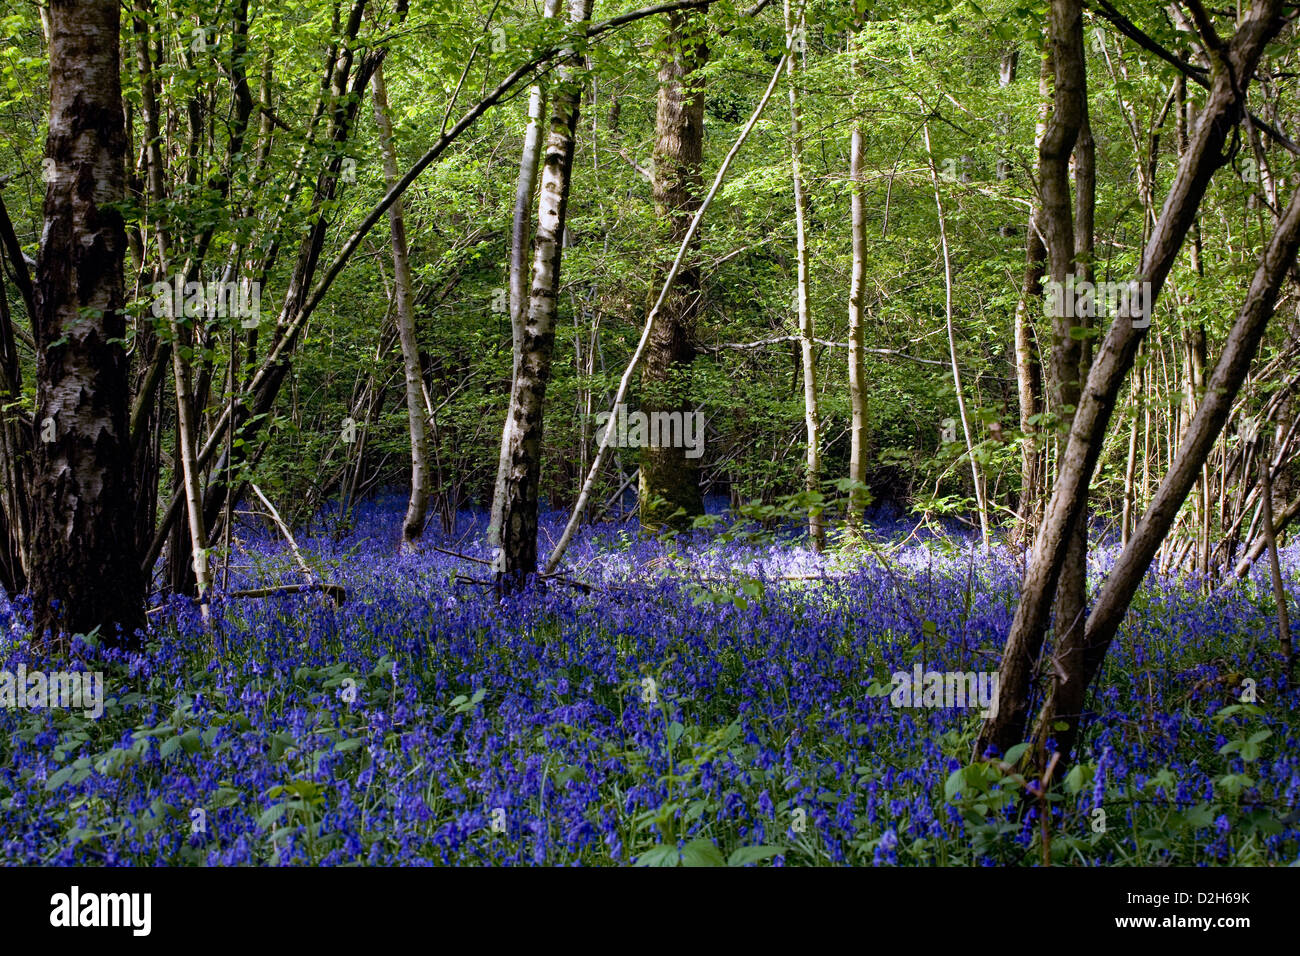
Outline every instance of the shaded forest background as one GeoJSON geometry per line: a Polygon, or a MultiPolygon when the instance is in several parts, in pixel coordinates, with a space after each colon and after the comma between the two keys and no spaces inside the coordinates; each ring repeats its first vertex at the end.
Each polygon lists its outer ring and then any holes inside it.
{"type": "MultiPolygon", "coordinates": [[[[875,500],[992,525],[1029,541],[1075,404],[1054,382],[1053,353],[1062,341],[1040,301],[1048,254],[1029,216],[1042,202],[1040,142],[1056,101],[1049,4],[953,3],[666,4],[663,12],[595,10],[598,35],[582,39],[569,24],[585,10],[513,4],[135,3],[121,19],[125,150],[125,305],[137,547],[161,590],[194,591],[194,528],[186,529],[186,492],[201,496],[209,544],[219,553],[233,498],[253,481],[299,527],[332,501],[345,510],[380,490],[411,484],[410,398],[426,409],[429,517],[454,532],[459,510],[490,506],[512,374],[509,253],[530,80],[540,77],[549,105],[568,95],[578,103],[537,485],[545,506],[570,509],[593,457],[594,414],[607,408],[681,238],[683,224],[790,49],[782,86],[737,154],[687,256],[691,301],[669,369],[676,403],[705,414],[708,434],[698,476],[702,494],[773,505],[799,492],[832,500],[850,489],[853,406],[848,357],[855,193],[859,198],[862,354],[860,479],[875,500]],[[168,322],[151,309],[155,281],[256,280],[264,313],[254,329],[224,317],[168,322]],[[665,131],[656,107],[669,83],[702,100],[699,167],[684,178],[677,208],[665,207],[665,131]],[[405,385],[391,218],[375,203],[407,171],[402,199],[418,382],[405,385]],[[817,474],[808,473],[809,414],[817,429],[817,474]],[[196,458],[193,489],[184,481],[185,435],[196,458]],[[791,141],[801,166],[801,188],[791,189],[791,141]],[[806,239],[806,276],[800,281],[799,219],[806,239]],[[663,73],[689,61],[689,76],[663,73]]],[[[1119,393],[1089,492],[1093,522],[1126,540],[1171,464],[1294,177],[1292,48],[1286,41],[1266,51],[1249,96],[1250,119],[1235,126],[1157,305],[1133,372],[1119,393]]],[[[1086,69],[1086,121],[1096,195],[1088,246],[1070,259],[1100,282],[1132,278],[1197,122],[1215,57],[1197,4],[1128,10],[1101,3],[1077,13],[1086,69]]],[[[7,587],[26,584],[23,447],[38,436],[29,267],[38,253],[44,186],[49,11],[35,4],[8,3],[4,15],[2,169],[9,436],[7,587]]],[[[1161,566],[1225,570],[1258,535],[1257,434],[1272,432],[1272,497],[1285,519],[1294,490],[1296,317],[1288,291],[1225,429],[1159,558],[1161,566]]],[[[598,476],[588,516],[623,513],[647,455],[616,447],[598,476]]],[[[1108,328],[1103,316],[1067,332],[1087,354],[1108,328]]],[[[632,378],[631,404],[656,402],[654,370],[632,378]]],[[[1279,6],[1263,4],[1260,20],[1285,37],[1279,6]]]]}

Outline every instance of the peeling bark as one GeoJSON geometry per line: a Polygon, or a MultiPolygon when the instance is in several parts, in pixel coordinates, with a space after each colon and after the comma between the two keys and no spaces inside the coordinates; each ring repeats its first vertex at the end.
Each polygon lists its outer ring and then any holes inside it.
{"type": "MultiPolygon", "coordinates": [[[[555,340],[555,320],[567,207],[571,184],[576,129],[582,90],[580,57],[570,54],[558,69],[540,180],[537,230],[534,242],[533,276],[517,374],[514,381],[506,424],[508,456],[501,510],[501,548],[496,567],[499,586],[508,592],[521,586],[537,571],[537,524],[545,401],[555,340]]],[[[590,14],[591,0],[569,0],[569,12],[572,23],[586,22],[590,14]]]]}
{"type": "Polygon", "coordinates": [[[122,200],[125,182],[125,137],[119,69],[120,6],[115,0],[53,1],[50,10],[50,113],[44,225],[36,281],[37,394],[32,572],[30,582],[36,636],[61,631],[84,633],[98,626],[107,642],[134,645],[136,629],[144,626],[144,585],[132,531],[136,497],[128,428],[128,361],[125,349],[123,266],[126,238],[121,214],[109,206],[122,200]]]}

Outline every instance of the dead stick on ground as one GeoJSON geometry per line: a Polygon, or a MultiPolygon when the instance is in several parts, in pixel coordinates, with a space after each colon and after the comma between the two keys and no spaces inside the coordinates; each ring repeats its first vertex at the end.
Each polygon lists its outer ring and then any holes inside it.
{"type": "Polygon", "coordinates": [[[483,559],[477,558],[458,552],[445,549],[430,545],[427,545],[428,549],[441,553],[475,563],[490,566],[492,562],[483,559]]]}
{"type": "Polygon", "coordinates": [[[346,599],[346,589],[340,585],[325,583],[313,583],[311,584],[281,585],[247,589],[230,592],[223,595],[226,599],[253,598],[272,596],[278,594],[287,594],[317,591],[325,594],[334,600],[336,604],[342,604],[346,599]]]}
{"type": "Polygon", "coordinates": [[[293,557],[299,568],[310,583],[314,585],[319,583],[314,573],[304,560],[293,536],[277,510],[256,484],[250,483],[251,488],[266,508],[270,516],[287,541],[293,557]]]}

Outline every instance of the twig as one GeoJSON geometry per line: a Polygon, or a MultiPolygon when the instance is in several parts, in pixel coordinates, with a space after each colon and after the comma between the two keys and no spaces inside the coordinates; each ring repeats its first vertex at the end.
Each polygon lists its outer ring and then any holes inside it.
{"type": "Polygon", "coordinates": [[[318,584],[316,576],[305,561],[290,531],[277,510],[256,484],[250,482],[250,487],[266,508],[270,516],[288,543],[293,557],[299,568],[311,584],[318,584]]]}
{"type": "MultiPolygon", "coordinates": [[[[700,351],[743,350],[750,350],[778,344],[800,341],[802,337],[795,335],[782,335],[745,343],[722,343],[698,346],[700,351]]],[[[863,352],[889,357],[895,357],[921,364],[947,366],[948,362],[914,356],[897,350],[881,348],[864,348],[863,352]]],[[[830,348],[848,348],[850,343],[814,338],[814,343],[830,348]]]]}
{"type": "Polygon", "coordinates": [[[228,599],[257,598],[281,594],[300,593],[318,591],[323,593],[332,598],[337,606],[347,602],[347,591],[343,586],[329,583],[309,583],[272,586],[239,590],[224,593],[220,596],[228,599]]]}
{"type": "Polygon", "coordinates": [[[458,552],[441,548],[431,545],[425,545],[431,550],[467,561],[487,566],[491,566],[492,562],[490,561],[474,557],[458,552]]]}

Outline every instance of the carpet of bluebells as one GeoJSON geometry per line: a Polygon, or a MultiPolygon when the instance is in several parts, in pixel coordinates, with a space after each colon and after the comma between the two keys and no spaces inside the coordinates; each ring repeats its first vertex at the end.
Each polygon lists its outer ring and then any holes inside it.
{"type": "MultiPolygon", "coordinates": [[[[106,650],[93,635],[54,661],[30,652],[24,604],[0,597],[0,669],[104,671],[109,694],[97,721],[76,710],[0,710],[0,863],[204,864],[909,865],[1160,864],[1293,864],[1300,856],[1300,762],[1295,695],[1280,691],[1273,602],[1263,562],[1249,581],[1209,594],[1193,580],[1149,578],[1111,652],[1075,768],[1041,794],[997,761],[971,761],[978,710],[894,708],[889,699],[890,674],[903,669],[993,671],[1014,609],[1020,557],[1002,549],[985,556],[966,535],[920,531],[899,515],[872,522],[865,546],[812,555],[794,537],[697,533],[645,540],[632,524],[602,523],[582,534],[566,558],[567,579],[503,600],[479,583],[489,568],[432,549],[398,554],[401,502],[381,501],[303,531],[298,540],[316,578],[347,588],[342,607],[317,592],[215,601],[207,624],[193,601],[174,598],[153,611],[147,646],[134,654],[106,650]]],[[[303,575],[275,531],[248,524],[237,534],[230,588],[303,582],[303,575]]],[[[482,515],[461,514],[451,535],[431,525],[426,544],[486,559],[482,515]]],[[[543,521],[542,546],[557,538],[563,515],[543,521]]],[[[1115,552],[1094,553],[1094,583],[1115,552]]],[[[1300,549],[1283,553],[1287,569],[1300,567],[1300,549]]]]}

